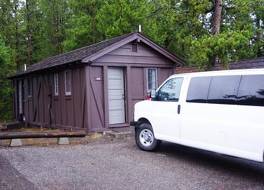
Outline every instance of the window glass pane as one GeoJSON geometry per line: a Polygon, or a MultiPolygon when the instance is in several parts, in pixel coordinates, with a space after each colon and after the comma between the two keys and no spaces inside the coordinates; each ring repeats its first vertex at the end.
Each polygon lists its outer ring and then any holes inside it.
{"type": "Polygon", "coordinates": [[[264,75],[244,75],[246,76],[242,76],[242,77],[238,93],[238,103],[242,105],[249,105],[260,106],[264,106],[264,75]]]}
{"type": "Polygon", "coordinates": [[[159,91],[157,93],[156,100],[161,101],[178,101],[179,99],[183,78],[174,78],[169,80],[159,89],[159,91]]]}
{"type": "Polygon", "coordinates": [[[212,77],[211,83],[210,86],[208,98],[207,102],[209,103],[224,104],[236,104],[236,101],[237,93],[241,77],[241,76],[237,75],[239,76],[220,76],[212,77]]]}
{"type": "Polygon", "coordinates": [[[58,84],[59,86],[58,82],[59,84],[58,73],[55,73],[54,76],[54,94],[57,96],[59,94],[59,90],[58,87],[59,89],[58,84]]]}
{"type": "Polygon", "coordinates": [[[65,71],[65,94],[67,95],[71,95],[71,71],[69,70],[67,71],[65,71]]]}
{"type": "Polygon", "coordinates": [[[203,103],[207,102],[208,91],[211,79],[211,77],[195,77],[191,79],[188,91],[187,100],[187,102],[190,102],[203,103]]]}
{"type": "Polygon", "coordinates": [[[148,85],[148,89],[149,91],[154,90],[155,90],[157,86],[156,81],[157,83],[157,70],[155,69],[148,69],[147,71],[148,85]]]}

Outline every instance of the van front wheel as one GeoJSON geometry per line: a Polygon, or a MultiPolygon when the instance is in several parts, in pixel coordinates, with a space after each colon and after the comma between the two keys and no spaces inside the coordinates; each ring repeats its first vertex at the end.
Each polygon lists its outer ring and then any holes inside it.
{"type": "Polygon", "coordinates": [[[152,151],[156,149],[160,142],[159,140],[155,139],[155,138],[151,125],[148,123],[142,123],[136,128],[135,137],[136,143],[139,148],[146,151],[152,151]]]}

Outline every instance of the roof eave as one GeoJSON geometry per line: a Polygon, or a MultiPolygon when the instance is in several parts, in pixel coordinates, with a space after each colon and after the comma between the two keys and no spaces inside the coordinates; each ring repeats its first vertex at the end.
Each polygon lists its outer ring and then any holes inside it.
{"type": "Polygon", "coordinates": [[[16,78],[18,78],[22,77],[26,75],[37,73],[43,72],[47,72],[50,71],[55,68],[62,68],[67,66],[71,66],[74,62],[76,64],[77,62],[77,65],[84,64],[84,63],[79,60],[76,61],[67,63],[60,65],[55,65],[51,67],[44,68],[39,70],[25,71],[17,73],[8,77],[7,78],[7,79],[12,80],[16,78]]]}

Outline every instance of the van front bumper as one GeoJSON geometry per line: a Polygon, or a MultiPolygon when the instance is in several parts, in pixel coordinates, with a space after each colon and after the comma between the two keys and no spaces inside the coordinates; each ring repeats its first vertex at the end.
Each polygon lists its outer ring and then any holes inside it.
{"type": "Polygon", "coordinates": [[[138,122],[136,121],[131,121],[130,124],[130,126],[135,126],[133,127],[137,126],[138,122]]]}

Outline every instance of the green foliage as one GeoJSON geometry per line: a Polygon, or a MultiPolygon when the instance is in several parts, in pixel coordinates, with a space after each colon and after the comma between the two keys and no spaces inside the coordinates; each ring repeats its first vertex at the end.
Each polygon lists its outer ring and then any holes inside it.
{"type": "Polygon", "coordinates": [[[6,78],[7,75],[12,73],[13,69],[14,69],[12,64],[11,63],[11,51],[10,49],[6,47],[1,38],[0,39],[0,85],[0,121],[4,121],[9,120],[11,115],[12,109],[12,91],[10,83],[10,82],[12,82],[7,79],[6,78]]]}
{"type": "Polygon", "coordinates": [[[65,38],[66,22],[68,21],[69,13],[68,0],[38,0],[39,2],[39,6],[41,14],[41,18],[39,22],[38,26],[41,30],[39,34],[42,34],[39,41],[40,43],[40,50],[41,52],[39,60],[43,58],[43,57],[47,57],[53,55],[59,54],[64,52],[64,48],[63,44],[65,40],[66,36],[65,38]]]}
{"type": "Polygon", "coordinates": [[[91,0],[78,1],[74,0],[69,0],[69,4],[70,8],[69,12],[70,16],[66,24],[66,29],[65,33],[66,37],[65,41],[63,43],[65,51],[66,50],[71,50],[77,48],[97,42],[103,39],[99,33],[98,32],[96,25],[96,20],[95,18],[97,13],[101,6],[102,2],[103,1],[91,0]]]}
{"type": "Polygon", "coordinates": [[[248,56],[250,53],[253,54],[253,52],[248,52],[250,49],[250,44],[249,39],[252,34],[247,31],[242,31],[238,32],[234,31],[228,31],[215,36],[210,36],[205,35],[198,39],[191,41],[190,51],[189,62],[195,65],[204,70],[208,68],[209,58],[216,54],[221,61],[225,65],[231,60],[235,60],[244,56],[248,56]]]}
{"type": "Polygon", "coordinates": [[[108,0],[110,1],[105,1],[101,8],[96,15],[97,25],[98,30],[105,36],[108,37],[119,35],[126,33],[129,33],[133,31],[136,31],[138,25],[143,23],[144,18],[145,18],[149,15],[152,8],[152,5],[146,1],[138,0],[108,0]]]}

